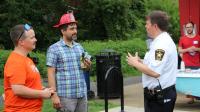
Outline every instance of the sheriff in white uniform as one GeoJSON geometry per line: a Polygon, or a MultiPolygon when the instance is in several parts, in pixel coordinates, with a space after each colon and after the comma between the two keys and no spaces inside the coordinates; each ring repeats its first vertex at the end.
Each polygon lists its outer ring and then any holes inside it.
{"type": "Polygon", "coordinates": [[[144,100],[145,112],[173,112],[174,107],[176,99],[176,91],[175,86],[177,70],[178,58],[177,53],[176,46],[169,34],[165,31],[167,31],[168,21],[168,17],[166,13],[161,11],[153,11],[147,16],[146,23],[145,27],[149,37],[151,37],[153,41],[152,42],[150,46],[149,50],[146,54],[143,61],[137,56],[137,54],[134,56],[128,53],[127,60],[127,61],[129,65],[134,67],[143,73],[142,77],[142,81],[144,90],[144,100]]]}
{"type": "Polygon", "coordinates": [[[142,80],[144,89],[146,87],[149,89],[153,89],[159,85],[158,80],[156,80],[159,79],[162,89],[164,89],[173,85],[175,85],[176,80],[177,68],[177,53],[176,46],[171,38],[167,32],[163,32],[155,38],[152,42],[150,46],[150,50],[145,55],[143,63],[145,64],[151,69],[157,73],[161,75],[156,79],[156,78],[150,76],[145,74],[142,75],[142,80]]]}

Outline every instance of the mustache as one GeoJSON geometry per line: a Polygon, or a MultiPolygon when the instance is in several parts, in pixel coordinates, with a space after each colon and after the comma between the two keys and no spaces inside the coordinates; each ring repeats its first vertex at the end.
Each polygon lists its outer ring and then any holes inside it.
{"type": "Polygon", "coordinates": [[[194,32],[192,31],[187,31],[188,34],[192,34],[194,32]]]}
{"type": "Polygon", "coordinates": [[[77,34],[72,34],[72,38],[76,38],[77,36],[77,34]]]}
{"type": "Polygon", "coordinates": [[[72,34],[72,38],[74,36],[77,36],[77,34],[72,34]]]}

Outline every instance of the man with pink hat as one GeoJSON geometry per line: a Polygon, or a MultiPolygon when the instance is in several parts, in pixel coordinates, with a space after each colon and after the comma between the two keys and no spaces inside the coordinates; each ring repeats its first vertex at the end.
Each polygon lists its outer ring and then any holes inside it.
{"type": "Polygon", "coordinates": [[[58,24],[52,27],[54,27],[60,29],[62,35],[60,40],[49,47],[47,53],[47,61],[46,65],[48,66],[48,76],[49,86],[53,88],[56,92],[51,98],[53,103],[53,107],[58,110],[56,111],[59,112],[87,112],[87,90],[86,83],[84,77],[84,70],[88,70],[89,69],[91,65],[90,56],[79,43],[75,42],[74,39],[76,39],[77,35],[77,22],[74,17],[73,13],[67,13],[62,16],[58,24]]]}

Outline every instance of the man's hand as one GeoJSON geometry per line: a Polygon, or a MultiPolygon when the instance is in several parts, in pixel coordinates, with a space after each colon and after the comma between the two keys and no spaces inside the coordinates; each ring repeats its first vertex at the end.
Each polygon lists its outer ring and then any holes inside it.
{"type": "Polygon", "coordinates": [[[192,47],[187,48],[188,52],[192,52],[196,51],[196,47],[194,46],[190,46],[192,47]]]}
{"type": "Polygon", "coordinates": [[[136,51],[135,56],[132,56],[129,52],[127,58],[127,63],[131,66],[135,67],[138,63],[141,63],[141,60],[138,55],[138,51],[137,53],[136,51]]]}
{"type": "Polygon", "coordinates": [[[45,88],[42,92],[42,98],[50,98],[51,96],[51,95],[55,94],[55,91],[51,88],[45,88]]]}
{"type": "Polygon", "coordinates": [[[92,62],[88,59],[84,59],[84,62],[83,62],[86,67],[86,70],[89,70],[91,67],[92,62]]]}
{"type": "Polygon", "coordinates": [[[200,51],[200,48],[193,46],[192,45],[192,50],[195,51],[200,51]]]}
{"type": "Polygon", "coordinates": [[[56,95],[58,94],[56,92],[53,96],[52,94],[51,100],[52,99],[53,106],[56,110],[57,109],[61,108],[60,98],[56,95]]]}

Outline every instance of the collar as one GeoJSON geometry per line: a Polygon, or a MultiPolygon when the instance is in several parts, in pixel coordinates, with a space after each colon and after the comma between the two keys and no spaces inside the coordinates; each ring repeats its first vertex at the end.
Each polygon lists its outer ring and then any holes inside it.
{"type": "MultiPolygon", "coordinates": [[[[65,46],[69,47],[71,46],[68,46],[62,38],[61,38],[59,42],[61,45],[61,46],[65,46]]],[[[74,41],[72,41],[72,47],[76,46],[77,45],[79,44],[74,41]]]]}
{"type": "Polygon", "coordinates": [[[150,48],[159,40],[163,38],[163,34],[164,35],[168,32],[162,32],[155,38],[154,38],[151,44],[150,48]]]}

